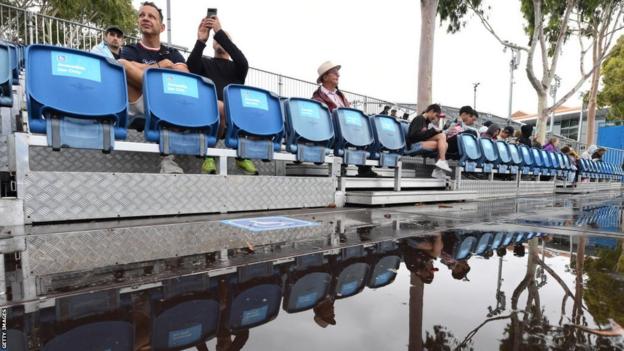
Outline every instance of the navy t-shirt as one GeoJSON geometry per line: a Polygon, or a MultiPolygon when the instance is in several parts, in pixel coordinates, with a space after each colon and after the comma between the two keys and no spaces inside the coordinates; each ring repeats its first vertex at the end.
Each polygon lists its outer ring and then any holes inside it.
{"type": "Polygon", "coordinates": [[[145,47],[140,43],[123,46],[120,57],[124,59],[149,65],[154,64],[162,60],[167,59],[174,63],[185,63],[184,57],[175,49],[161,45],[159,50],[153,50],[145,47]]]}

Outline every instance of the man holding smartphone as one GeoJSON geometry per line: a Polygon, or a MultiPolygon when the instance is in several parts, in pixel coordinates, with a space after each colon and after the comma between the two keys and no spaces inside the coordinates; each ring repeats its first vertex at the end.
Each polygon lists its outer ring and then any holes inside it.
{"type": "MultiPolygon", "coordinates": [[[[217,91],[220,119],[219,138],[224,137],[226,127],[223,100],[223,89],[230,84],[244,84],[249,67],[248,62],[241,50],[234,44],[228,34],[222,29],[220,21],[216,14],[216,9],[208,9],[208,16],[202,19],[198,27],[197,41],[187,61],[190,72],[209,78],[214,82],[217,91]],[[214,33],[213,41],[214,58],[202,56],[211,28],[214,33]]],[[[236,164],[246,174],[257,175],[258,173],[252,161],[247,159],[237,159],[236,164]]],[[[215,158],[207,157],[202,166],[202,173],[216,174],[215,158]]]]}

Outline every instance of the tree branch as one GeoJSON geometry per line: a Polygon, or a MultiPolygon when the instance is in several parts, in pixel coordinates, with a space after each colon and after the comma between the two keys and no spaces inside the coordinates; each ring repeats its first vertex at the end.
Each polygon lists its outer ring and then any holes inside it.
{"type": "Polygon", "coordinates": [[[506,47],[523,51],[528,52],[529,50],[528,48],[511,43],[510,41],[504,40],[498,35],[489,22],[483,15],[481,12],[474,8],[470,2],[468,2],[468,6],[472,11],[480,20],[486,30],[491,33],[498,42],[502,45],[506,47]]]}
{"type": "Polygon", "coordinates": [[[460,345],[458,345],[457,349],[462,349],[472,337],[474,337],[479,330],[481,328],[486,324],[492,321],[506,319],[510,318],[517,313],[523,313],[526,315],[527,311],[517,310],[519,311],[514,311],[510,314],[505,316],[500,316],[494,317],[487,319],[478,326],[469,332],[465,338],[460,345]]]}
{"type": "MultiPolygon", "coordinates": [[[[526,71],[529,81],[536,91],[540,94],[544,94],[545,92],[543,87],[541,83],[537,78],[534,72],[533,64],[534,56],[535,51],[538,39],[538,30],[534,29],[533,35],[530,48],[528,52],[526,71]]],[[[541,3],[540,1],[538,8],[534,9],[534,13],[535,21],[541,23],[543,20],[541,13],[541,3]]]]}
{"type": "Polygon", "coordinates": [[[576,1],[574,0],[567,0],[566,5],[566,9],[562,20],[562,23],[554,49],[553,59],[552,60],[550,69],[548,72],[548,82],[550,83],[554,77],[557,67],[560,55],[560,51],[564,41],[567,31],[569,18],[576,1]]]}

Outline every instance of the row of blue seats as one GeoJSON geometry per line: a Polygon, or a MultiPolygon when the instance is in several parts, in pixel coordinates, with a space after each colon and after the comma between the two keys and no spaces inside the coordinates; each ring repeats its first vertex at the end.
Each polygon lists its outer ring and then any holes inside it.
{"type": "MultiPolygon", "coordinates": [[[[564,177],[577,171],[577,167],[573,164],[568,156],[559,152],[553,152],[520,144],[511,144],[500,140],[496,141],[486,138],[477,138],[473,135],[464,133],[459,135],[458,146],[460,155],[459,164],[465,171],[472,172],[478,171],[487,172],[495,170],[499,173],[510,173],[514,174],[519,171],[523,174],[527,174],[564,177]]],[[[612,178],[616,179],[622,176],[622,170],[617,166],[609,163],[581,160],[581,171],[597,178],[612,178]],[[593,172],[585,171],[592,168],[593,172]]]]}
{"type": "MultiPolygon", "coordinates": [[[[162,286],[148,290],[151,329],[150,344],[152,350],[183,350],[205,342],[224,329],[235,335],[267,323],[276,318],[281,308],[288,313],[296,313],[309,310],[316,306],[328,296],[334,299],[342,299],[356,295],[366,287],[375,289],[388,285],[395,280],[401,259],[398,244],[394,242],[384,242],[367,249],[360,246],[342,249],[340,255],[328,257],[318,254],[297,257],[294,263],[276,266],[270,262],[241,267],[236,273],[211,279],[205,273],[162,281],[162,286]]],[[[21,329],[36,331],[43,350],[49,351],[66,350],[132,350],[134,345],[135,331],[132,315],[132,296],[128,294],[119,294],[118,290],[106,290],[89,294],[57,299],[55,307],[44,309],[38,313],[39,321],[29,321],[37,326],[21,329]]],[[[28,349],[11,343],[22,340],[22,346],[27,345],[27,335],[10,335],[10,350],[18,351],[28,349]]],[[[18,334],[19,330],[11,328],[13,323],[9,322],[9,328],[18,334]]]]}
{"type": "Polygon", "coordinates": [[[583,159],[579,160],[580,173],[581,177],[587,178],[598,179],[609,179],[614,177],[624,177],[624,170],[618,165],[605,162],[583,159]]]}
{"type": "MultiPolygon", "coordinates": [[[[347,164],[363,165],[367,159],[378,160],[385,167],[394,167],[405,148],[405,137],[399,121],[390,116],[367,116],[359,110],[346,108],[337,109],[331,114],[325,105],[313,100],[299,98],[281,99],[271,92],[254,87],[232,84],[224,89],[224,99],[227,127],[225,146],[237,150],[240,157],[255,159],[271,159],[274,152],[280,150],[284,139],[286,151],[297,155],[299,161],[321,163],[332,148],[335,155],[343,157],[347,164]]],[[[47,134],[49,145],[58,150],[62,147],[100,149],[108,152],[114,149],[114,141],[126,139],[128,126],[133,123],[128,118],[126,78],[123,67],[116,62],[90,53],[59,47],[40,45],[32,45],[27,48],[26,73],[26,89],[30,132],[47,134]]],[[[149,69],[144,73],[143,96],[146,117],[144,132],[146,141],[159,143],[161,153],[204,156],[207,148],[216,145],[220,119],[218,113],[216,88],[210,80],[193,74],[161,69],[149,69]]]]}
{"type": "Polygon", "coordinates": [[[513,232],[483,233],[462,232],[455,234],[459,236],[459,244],[455,250],[454,257],[457,260],[467,260],[473,255],[483,256],[489,251],[495,251],[502,248],[506,248],[512,245],[521,243],[534,238],[540,238],[546,235],[544,233],[536,232],[513,232]]]}
{"type": "Polygon", "coordinates": [[[13,107],[13,100],[12,89],[13,85],[19,85],[19,73],[23,65],[23,60],[24,50],[22,46],[16,45],[9,43],[0,42],[0,107],[13,107]]]}

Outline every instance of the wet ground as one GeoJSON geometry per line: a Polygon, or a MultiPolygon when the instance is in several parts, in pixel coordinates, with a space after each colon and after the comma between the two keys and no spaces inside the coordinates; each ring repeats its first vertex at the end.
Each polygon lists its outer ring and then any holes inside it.
{"type": "Polygon", "coordinates": [[[366,209],[324,209],[274,212],[267,213],[188,217],[28,227],[1,228],[0,249],[4,256],[6,294],[2,295],[7,321],[6,341],[9,350],[401,350],[598,350],[624,350],[624,241],[624,197],[616,193],[599,193],[590,195],[539,197],[426,206],[412,206],[366,209]]]}

